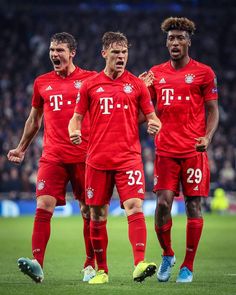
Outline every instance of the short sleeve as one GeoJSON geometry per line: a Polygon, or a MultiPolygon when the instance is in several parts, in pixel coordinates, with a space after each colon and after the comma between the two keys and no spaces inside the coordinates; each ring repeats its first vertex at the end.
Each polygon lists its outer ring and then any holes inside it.
{"type": "Polygon", "coordinates": [[[76,102],[76,106],[75,107],[74,112],[80,114],[84,116],[88,109],[89,104],[88,93],[87,87],[87,83],[88,82],[84,81],[81,86],[80,90],[79,90],[76,102]]]}
{"type": "Polygon", "coordinates": [[[145,85],[143,81],[140,80],[140,87],[141,91],[140,98],[140,106],[143,113],[144,115],[154,112],[154,108],[149,91],[145,85]]]}
{"type": "Polygon", "coordinates": [[[38,84],[38,80],[37,78],[34,82],[33,89],[32,101],[31,105],[36,108],[39,108],[43,107],[44,101],[40,94],[38,84]]]}
{"type": "Polygon", "coordinates": [[[215,74],[211,68],[207,68],[203,84],[202,88],[203,94],[204,99],[205,101],[218,99],[217,81],[216,75],[215,74]]]}

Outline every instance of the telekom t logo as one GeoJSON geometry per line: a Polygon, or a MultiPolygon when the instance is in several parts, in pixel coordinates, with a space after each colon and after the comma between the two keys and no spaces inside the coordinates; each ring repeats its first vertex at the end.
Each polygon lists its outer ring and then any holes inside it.
{"type": "Polygon", "coordinates": [[[174,95],[174,89],[162,89],[162,100],[166,100],[165,101],[164,105],[170,105],[170,100],[173,100],[174,98],[173,93],[174,95]]]}
{"type": "Polygon", "coordinates": [[[99,107],[103,110],[104,110],[102,114],[112,114],[109,111],[109,109],[113,109],[113,98],[111,97],[103,97],[105,98],[100,98],[100,103],[101,107],[99,107]]]}
{"type": "Polygon", "coordinates": [[[51,95],[50,98],[50,106],[54,106],[53,112],[54,111],[59,111],[62,110],[58,107],[61,106],[63,104],[62,100],[62,98],[63,100],[62,95],[51,95]]]}
{"type": "MultiPolygon", "coordinates": [[[[164,105],[171,105],[170,101],[174,100],[174,89],[162,89],[162,100],[166,101],[165,102],[164,105]]],[[[177,98],[177,100],[182,101],[183,96],[178,95],[177,98]]],[[[186,96],[185,99],[187,101],[191,100],[190,99],[190,96],[186,96]]]]}

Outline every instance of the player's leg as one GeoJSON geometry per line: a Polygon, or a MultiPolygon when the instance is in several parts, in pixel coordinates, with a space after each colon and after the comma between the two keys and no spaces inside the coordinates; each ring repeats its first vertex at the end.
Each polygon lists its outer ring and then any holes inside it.
{"type": "Polygon", "coordinates": [[[93,247],[91,239],[90,226],[90,220],[91,222],[90,216],[90,212],[89,207],[85,203],[80,201],[79,204],[81,213],[83,220],[83,234],[85,247],[86,255],[86,259],[84,263],[83,273],[84,273],[83,281],[88,281],[93,277],[96,275],[95,266],[95,256],[93,247]]]}
{"type": "Polygon", "coordinates": [[[39,283],[43,281],[44,277],[43,270],[43,265],[46,248],[50,235],[50,224],[54,209],[56,204],[56,199],[53,197],[48,195],[44,195],[37,198],[37,206],[35,215],[34,219],[34,223],[32,235],[32,249],[33,259],[22,257],[18,259],[18,265],[21,271],[25,274],[32,278],[35,282],[39,283]]]}
{"type": "Polygon", "coordinates": [[[198,156],[185,160],[183,166],[183,187],[185,198],[185,204],[187,217],[186,238],[186,249],[184,261],[180,267],[180,272],[177,279],[177,282],[191,282],[193,278],[193,266],[195,257],[201,236],[203,227],[203,219],[201,209],[201,197],[208,197],[210,180],[208,161],[206,153],[200,153],[198,156]]]}
{"type": "Polygon", "coordinates": [[[82,163],[72,164],[68,165],[68,169],[70,177],[70,180],[72,187],[75,199],[77,199],[79,202],[80,209],[83,220],[83,234],[85,247],[86,257],[84,264],[83,271],[84,274],[83,281],[88,281],[96,275],[95,268],[95,257],[93,248],[90,235],[90,213],[89,206],[85,204],[85,163],[81,162],[82,163]]]}
{"type": "Polygon", "coordinates": [[[126,212],[128,223],[128,232],[129,240],[131,244],[133,253],[134,263],[135,269],[133,275],[133,279],[140,282],[144,280],[145,278],[154,274],[156,269],[155,263],[151,263],[145,262],[145,253],[147,236],[146,225],[144,216],[142,208],[145,190],[145,184],[144,177],[143,166],[141,163],[134,168],[127,171],[120,171],[116,173],[115,178],[117,189],[120,197],[120,201],[126,212]]]}
{"type": "Polygon", "coordinates": [[[203,220],[201,212],[201,197],[189,197],[185,199],[187,217],[186,238],[186,249],[184,261],[180,267],[180,271],[176,282],[185,282],[187,283],[192,281],[193,277],[193,266],[194,260],[198,246],[201,237],[203,226],[203,220]]]}
{"type": "Polygon", "coordinates": [[[107,251],[108,239],[107,230],[106,226],[110,199],[112,195],[114,184],[113,173],[109,171],[104,171],[95,169],[87,165],[86,170],[86,202],[90,207],[90,234],[93,247],[96,259],[97,267],[97,272],[95,277],[89,280],[89,284],[99,284],[108,283],[108,274],[107,255],[107,251]]]}
{"type": "Polygon", "coordinates": [[[90,231],[92,243],[95,254],[97,265],[97,272],[95,277],[88,282],[91,284],[100,284],[108,282],[108,276],[107,253],[108,239],[106,223],[107,225],[107,220],[109,205],[104,205],[102,206],[90,206],[91,217],[90,226],[90,231]]]}
{"type": "Polygon", "coordinates": [[[160,282],[166,282],[170,279],[171,273],[171,269],[175,263],[175,257],[171,242],[171,233],[172,223],[171,210],[174,196],[178,194],[179,186],[179,178],[180,166],[177,160],[170,158],[157,156],[155,162],[155,185],[154,190],[157,194],[157,200],[155,214],[155,229],[158,240],[162,249],[163,249],[162,260],[157,273],[157,277],[160,282]]]}
{"type": "Polygon", "coordinates": [[[63,166],[57,165],[55,163],[51,163],[41,158],[40,162],[37,179],[36,193],[37,199],[37,206],[35,214],[33,230],[32,235],[32,252],[33,260],[23,257],[18,260],[18,265],[22,272],[26,274],[30,277],[37,282],[41,282],[44,277],[43,272],[43,268],[45,253],[48,241],[50,237],[51,227],[51,219],[56,205],[65,205],[65,188],[68,181],[67,177],[66,172],[63,166]]]}

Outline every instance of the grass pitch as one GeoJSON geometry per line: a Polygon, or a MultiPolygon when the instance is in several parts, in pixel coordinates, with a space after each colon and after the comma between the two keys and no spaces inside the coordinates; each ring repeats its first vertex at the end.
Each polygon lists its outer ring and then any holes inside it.
{"type": "MultiPolygon", "coordinates": [[[[155,276],[147,279],[143,284],[132,282],[133,262],[131,247],[128,241],[126,217],[109,217],[108,224],[109,243],[108,248],[109,284],[101,285],[90,285],[82,282],[82,275],[81,271],[84,259],[84,246],[82,238],[82,221],[80,216],[65,218],[56,218],[52,219],[51,235],[46,254],[44,269],[45,279],[42,284],[36,284],[18,270],[16,260],[22,256],[31,257],[31,233],[33,221],[33,217],[7,218],[0,218],[0,295],[25,295],[29,294],[36,295],[65,295],[94,294],[101,295],[106,294],[113,295],[127,294],[144,295],[148,294],[163,295],[236,295],[236,216],[206,215],[203,233],[196,259],[194,273],[194,281],[190,284],[176,284],[175,280],[185,253],[185,216],[178,216],[173,218],[172,240],[177,260],[169,283],[158,283],[155,276]]],[[[155,262],[159,265],[161,258],[161,252],[155,234],[153,224],[153,218],[147,217],[148,240],[146,256],[147,260],[155,262]]]]}

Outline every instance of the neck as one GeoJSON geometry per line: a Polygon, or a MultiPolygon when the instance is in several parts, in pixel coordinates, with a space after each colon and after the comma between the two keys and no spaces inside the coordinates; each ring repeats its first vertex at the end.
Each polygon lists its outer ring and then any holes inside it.
{"type": "Polygon", "coordinates": [[[171,59],[171,64],[173,68],[177,70],[182,68],[186,66],[189,62],[190,61],[190,57],[188,56],[187,56],[183,57],[183,58],[179,60],[175,60],[171,59]]]}
{"type": "Polygon", "coordinates": [[[76,68],[74,64],[73,63],[67,67],[64,71],[58,72],[56,73],[63,78],[64,78],[70,75],[75,69],[76,68]]]}
{"type": "Polygon", "coordinates": [[[124,70],[120,71],[115,71],[111,69],[106,67],[104,70],[105,75],[106,75],[110,78],[114,80],[115,79],[119,78],[124,72],[124,70]]]}

